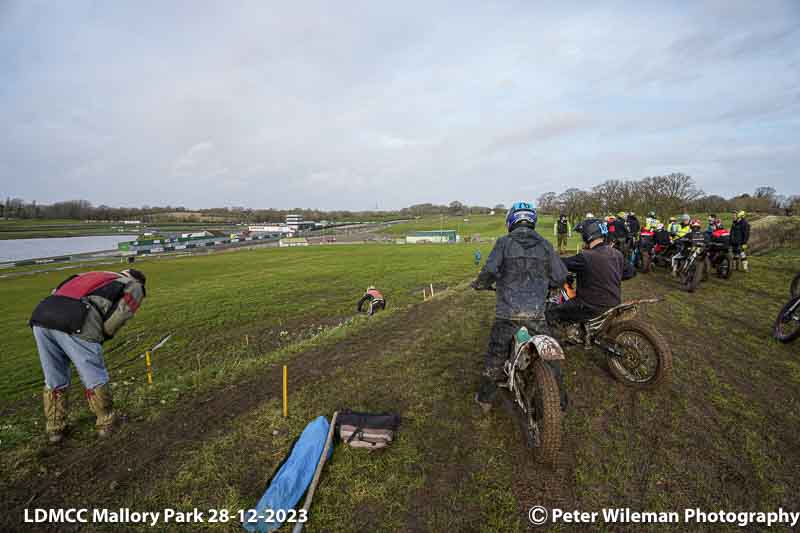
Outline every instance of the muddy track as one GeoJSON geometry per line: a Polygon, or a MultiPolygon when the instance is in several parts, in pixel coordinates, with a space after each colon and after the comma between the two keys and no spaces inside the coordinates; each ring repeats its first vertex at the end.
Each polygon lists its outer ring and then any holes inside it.
{"type": "MultiPolygon", "coordinates": [[[[181,454],[207,440],[223,434],[237,417],[250,411],[269,399],[279,397],[281,388],[281,374],[275,365],[275,371],[261,373],[205,394],[204,398],[186,402],[177,409],[149,423],[150,431],[135,422],[128,425],[108,441],[85,443],[78,448],[47,450],[38,458],[47,474],[34,479],[27,479],[12,486],[6,491],[0,524],[17,525],[23,508],[33,506],[43,508],[65,508],[79,496],[85,506],[98,506],[106,499],[112,500],[118,493],[108,487],[117,487],[121,490],[135,486],[137,491],[142,492],[179,466],[181,454]]],[[[291,358],[287,363],[291,377],[290,391],[322,381],[336,370],[355,363],[360,359],[374,357],[381,352],[375,349],[374,333],[366,327],[332,346],[314,347],[291,358]],[[321,359],[326,361],[325,365],[318,364],[321,359]]],[[[449,304],[449,298],[441,297],[425,303],[413,305],[386,318],[380,329],[399,339],[408,337],[449,304]]]]}

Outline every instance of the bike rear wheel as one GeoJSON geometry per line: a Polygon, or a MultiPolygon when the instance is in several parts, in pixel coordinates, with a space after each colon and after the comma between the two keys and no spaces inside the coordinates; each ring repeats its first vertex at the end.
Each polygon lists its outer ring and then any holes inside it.
{"type": "Polygon", "coordinates": [[[527,377],[527,387],[524,393],[528,411],[529,439],[534,457],[537,462],[553,465],[556,461],[560,449],[561,433],[561,413],[559,389],[554,374],[540,358],[534,362],[527,377]]]}
{"type": "Polygon", "coordinates": [[[618,355],[611,355],[608,361],[609,369],[616,379],[628,386],[640,388],[646,388],[653,387],[670,378],[672,370],[672,353],[669,345],[662,335],[648,324],[635,319],[625,321],[614,325],[606,335],[607,340],[611,342],[614,348],[622,353],[618,355]]]}
{"type": "Polygon", "coordinates": [[[776,339],[783,343],[788,343],[800,337],[800,295],[790,300],[781,310],[775,322],[773,329],[773,334],[776,339]]]}
{"type": "Polygon", "coordinates": [[[731,263],[730,258],[726,255],[720,259],[720,261],[717,267],[717,273],[719,277],[725,279],[729,279],[731,275],[731,263]]]}

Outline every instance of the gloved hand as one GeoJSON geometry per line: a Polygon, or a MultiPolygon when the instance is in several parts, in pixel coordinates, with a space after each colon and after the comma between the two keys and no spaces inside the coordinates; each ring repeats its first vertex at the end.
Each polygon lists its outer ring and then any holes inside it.
{"type": "Polygon", "coordinates": [[[477,279],[474,279],[470,284],[471,289],[480,290],[480,285],[477,279]]]}

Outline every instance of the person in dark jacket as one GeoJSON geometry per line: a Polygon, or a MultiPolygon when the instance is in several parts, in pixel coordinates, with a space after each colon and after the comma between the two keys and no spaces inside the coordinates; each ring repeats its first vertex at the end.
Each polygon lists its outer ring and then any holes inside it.
{"type": "Polygon", "coordinates": [[[571,227],[567,217],[563,212],[554,224],[554,233],[557,238],[557,245],[558,253],[562,254],[566,253],[568,239],[571,238],[571,227]]]}
{"type": "MultiPolygon", "coordinates": [[[[485,361],[485,365],[476,399],[484,411],[489,411],[496,395],[496,382],[504,380],[504,364],[509,352],[513,336],[520,327],[525,326],[532,335],[550,333],[545,318],[545,305],[550,288],[560,287],[566,279],[567,271],[550,243],[535,231],[537,216],[536,209],[530,204],[518,201],[508,210],[506,223],[509,234],[498,239],[478,277],[471,285],[477,290],[488,289],[496,283],[496,301],[495,320],[491,332],[485,361]]],[[[562,391],[562,407],[566,407],[566,396],[559,364],[551,364],[562,391]]]]}
{"type": "Polygon", "coordinates": [[[637,239],[639,234],[641,230],[641,226],[639,221],[634,212],[630,212],[627,217],[627,222],[630,233],[634,239],[637,239]]]}
{"type": "Polygon", "coordinates": [[[733,257],[739,259],[736,263],[738,268],[740,263],[742,268],[745,272],[749,271],[746,253],[750,234],[750,223],[745,219],[746,215],[745,211],[739,211],[736,215],[731,227],[730,234],[730,239],[733,257]]]}
{"type": "Polygon", "coordinates": [[[577,289],[575,297],[562,304],[549,309],[547,315],[548,322],[561,321],[583,321],[597,316],[621,303],[621,281],[629,279],[635,275],[635,271],[631,264],[625,260],[620,252],[604,242],[607,231],[604,222],[595,219],[582,222],[575,229],[580,233],[585,244],[585,248],[580,254],[562,259],[567,270],[576,274],[577,280],[577,289]]]}
{"type": "Polygon", "coordinates": [[[43,397],[48,439],[53,444],[61,441],[67,425],[67,401],[66,390],[70,383],[70,362],[74,365],[85,388],[85,394],[90,408],[96,416],[96,429],[99,437],[108,437],[117,419],[113,406],[108,374],[103,356],[102,343],[111,338],[137,311],[145,297],[145,275],[133,268],[119,272],[89,272],[72,276],[63,282],[46,298],[37,305],[30,320],[44,375],[45,385],[43,397]]]}

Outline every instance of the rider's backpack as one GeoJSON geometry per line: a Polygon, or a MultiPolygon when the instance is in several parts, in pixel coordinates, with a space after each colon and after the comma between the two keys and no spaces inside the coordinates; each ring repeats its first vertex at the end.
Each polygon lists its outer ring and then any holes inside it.
{"type": "Polygon", "coordinates": [[[340,440],[349,446],[356,448],[379,449],[387,447],[393,441],[395,433],[400,423],[400,417],[395,413],[368,413],[356,412],[346,409],[338,413],[336,424],[336,433],[340,440]]]}

